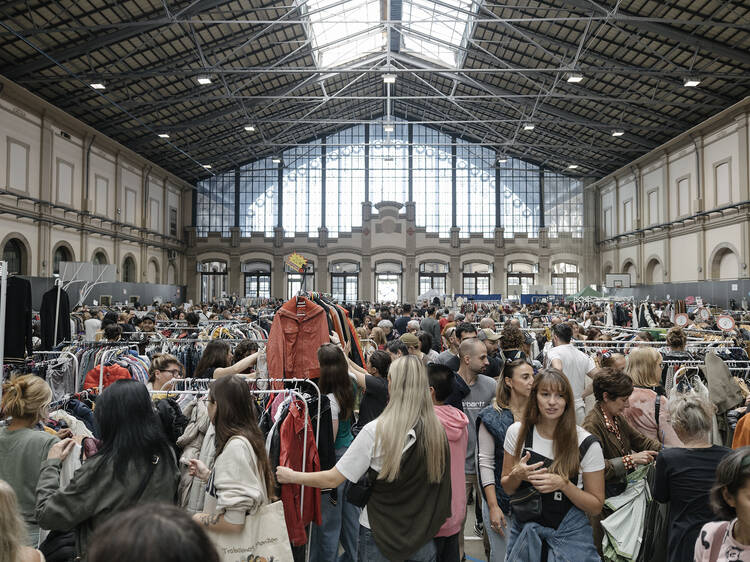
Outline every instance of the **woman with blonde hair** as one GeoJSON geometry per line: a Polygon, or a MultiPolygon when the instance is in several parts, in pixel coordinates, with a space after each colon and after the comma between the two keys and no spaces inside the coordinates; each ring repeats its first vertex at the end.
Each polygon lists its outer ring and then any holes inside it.
{"type": "Polygon", "coordinates": [[[664,389],[661,385],[661,377],[662,355],[652,347],[639,347],[632,350],[628,356],[626,372],[633,381],[634,389],[629,399],[629,405],[622,414],[632,428],[649,438],[658,440],[663,445],[669,447],[683,447],[682,443],[672,427],[669,410],[669,402],[664,389]]]}
{"type": "Polygon", "coordinates": [[[550,560],[600,561],[592,536],[592,529],[586,514],[595,515],[600,514],[604,501],[604,460],[601,447],[594,437],[576,424],[574,395],[567,377],[558,369],[548,368],[540,371],[535,378],[523,418],[508,428],[504,445],[505,450],[501,482],[504,490],[511,498],[511,510],[513,521],[509,531],[506,560],[540,560],[544,543],[548,547],[550,560]],[[542,507],[537,509],[527,501],[536,496],[542,507]]]}
{"type": "Polygon", "coordinates": [[[18,511],[16,495],[13,489],[7,482],[0,480],[0,560],[10,562],[44,562],[44,556],[37,550],[25,545],[26,537],[26,529],[18,511]]]}
{"type": "Polygon", "coordinates": [[[712,403],[696,393],[674,395],[669,407],[676,435],[685,443],[679,447],[665,448],[657,458],[651,492],[656,501],[669,504],[669,524],[667,538],[667,562],[679,562],[691,559],[702,526],[717,519],[711,509],[710,492],[719,463],[732,451],[727,448],[712,444],[710,437],[715,409],[712,403]]]}
{"type": "Polygon", "coordinates": [[[387,342],[384,330],[377,326],[371,329],[370,335],[370,339],[374,341],[376,345],[378,350],[385,350],[387,342]]]}
{"type": "Polygon", "coordinates": [[[21,517],[25,523],[28,536],[24,538],[24,543],[35,547],[39,541],[39,528],[35,513],[35,494],[42,465],[54,444],[59,441],[58,437],[33,428],[47,416],[47,410],[52,398],[51,389],[43,379],[34,375],[23,375],[12,379],[3,385],[1,419],[11,417],[9,425],[0,429],[0,479],[5,480],[15,492],[21,517]]]}
{"type": "Polygon", "coordinates": [[[361,503],[367,503],[360,515],[359,560],[376,561],[386,560],[421,561],[435,560],[433,538],[451,513],[451,487],[448,443],[444,429],[434,411],[426,370],[421,361],[416,356],[406,356],[393,361],[388,374],[390,400],[382,414],[363,427],[345,454],[331,470],[313,473],[300,473],[281,466],[277,468],[278,481],[322,488],[335,488],[346,480],[356,484],[364,478],[363,486],[370,489],[361,503]]]}

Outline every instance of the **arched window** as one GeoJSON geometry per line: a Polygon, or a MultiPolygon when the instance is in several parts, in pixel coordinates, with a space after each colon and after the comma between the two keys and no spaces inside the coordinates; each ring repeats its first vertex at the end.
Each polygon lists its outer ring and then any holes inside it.
{"type": "Polygon", "coordinates": [[[8,266],[8,272],[15,274],[26,274],[26,261],[25,248],[23,244],[19,239],[13,238],[7,241],[3,249],[3,255],[2,260],[7,262],[8,266]]]}
{"type": "Polygon", "coordinates": [[[493,265],[481,263],[465,263],[463,266],[463,293],[471,295],[490,295],[490,277],[493,271],[493,265]]]}
{"type": "Polygon", "coordinates": [[[360,269],[359,263],[349,262],[336,262],[329,264],[329,270],[331,277],[331,290],[333,298],[339,302],[346,303],[355,303],[358,299],[358,276],[360,269]]]}
{"type": "Polygon", "coordinates": [[[508,298],[518,300],[521,294],[531,294],[531,286],[536,285],[536,279],[535,275],[538,271],[538,265],[522,262],[511,262],[508,267],[507,281],[508,291],[508,298]]]}
{"type": "Polygon", "coordinates": [[[315,290],[315,283],[314,264],[312,261],[308,261],[305,272],[304,273],[300,273],[285,266],[285,269],[287,273],[287,298],[291,298],[295,296],[300,292],[315,290]]]}
{"type": "Polygon", "coordinates": [[[137,282],[136,271],[136,265],[134,259],[129,256],[125,258],[123,263],[122,274],[122,278],[123,282],[128,282],[132,283],[137,282]]]}
{"type": "Polygon", "coordinates": [[[419,265],[419,295],[423,295],[432,290],[438,291],[442,295],[446,294],[446,278],[449,271],[448,264],[437,262],[424,262],[419,265]]]}
{"type": "Polygon", "coordinates": [[[210,302],[217,300],[226,296],[228,279],[228,272],[227,263],[223,261],[208,261],[197,264],[197,268],[201,275],[201,302],[210,302]]]}
{"type": "Polygon", "coordinates": [[[72,261],[71,252],[64,246],[59,246],[56,250],[53,257],[53,273],[60,274],[60,263],[72,261]]]}
{"type": "Polygon", "coordinates": [[[381,262],[376,265],[375,276],[376,298],[376,302],[383,303],[387,302],[396,303],[401,302],[401,290],[402,264],[399,262],[381,262]]]}
{"type": "Polygon", "coordinates": [[[92,258],[92,263],[95,265],[107,265],[108,261],[106,256],[103,252],[99,251],[97,251],[92,258]]]}
{"type": "Polygon", "coordinates": [[[246,262],[242,264],[242,269],[245,279],[245,297],[252,298],[270,298],[271,294],[271,267],[268,262],[258,261],[246,262]]]}
{"type": "Polygon", "coordinates": [[[553,293],[561,295],[571,295],[577,293],[579,284],[578,269],[577,265],[569,263],[560,262],[553,265],[552,280],[553,293]]]}

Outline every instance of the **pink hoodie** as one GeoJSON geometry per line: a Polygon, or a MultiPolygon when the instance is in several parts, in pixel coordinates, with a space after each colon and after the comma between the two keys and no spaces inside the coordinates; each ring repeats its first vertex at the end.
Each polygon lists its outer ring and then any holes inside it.
{"type": "Polygon", "coordinates": [[[455,407],[446,405],[434,405],[434,410],[438,418],[445,429],[450,449],[450,463],[452,496],[451,503],[451,515],[445,522],[436,535],[438,537],[444,537],[451,536],[461,531],[462,524],[466,508],[465,462],[468,440],[468,432],[467,428],[469,421],[466,415],[455,407]]]}

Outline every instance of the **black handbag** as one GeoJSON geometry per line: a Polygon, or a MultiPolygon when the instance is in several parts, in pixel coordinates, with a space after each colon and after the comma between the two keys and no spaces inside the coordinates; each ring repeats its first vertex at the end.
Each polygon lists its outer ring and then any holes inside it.
{"type": "Polygon", "coordinates": [[[352,504],[363,509],[365,507],[371,495],[374,482],[379,472],[369,469],[356,483],[349,483],[345,493],[347,501],[352,504]]]}
{"type": "Polygon", "coordinates": [[[542,498],[540,493],[533,487],[527,487],[517,491],[510,496],[510,506],[513,518],[521,522],[537,521],[541,519],[542,513],[542,498]]]}

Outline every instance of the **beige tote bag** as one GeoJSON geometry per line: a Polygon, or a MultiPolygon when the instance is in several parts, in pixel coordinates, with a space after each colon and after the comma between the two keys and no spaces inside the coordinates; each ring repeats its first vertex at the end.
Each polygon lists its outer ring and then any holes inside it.
{"type": "Polygon", "coordinates": [[[256,513],[247,515],[242,533],[208,533],[219,554],[221,562],[291,562],[293,558],[284,515],[283,505],[281,500],[261,506],[256,513]]]}

